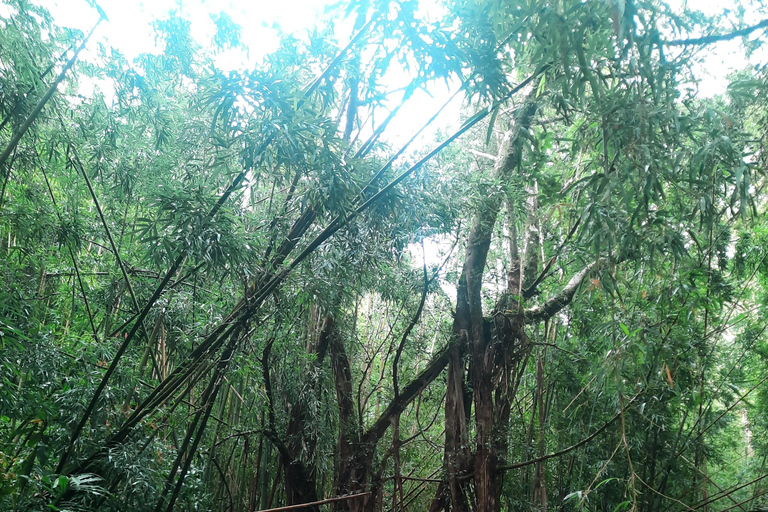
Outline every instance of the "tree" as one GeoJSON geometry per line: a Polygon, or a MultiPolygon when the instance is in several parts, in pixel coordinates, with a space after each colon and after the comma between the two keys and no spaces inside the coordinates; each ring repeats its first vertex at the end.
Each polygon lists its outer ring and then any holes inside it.
{"type": "Polygon", "coordinates": [[[700,98],[692,87],[698,50],[720,40],[762,36],[765,22],[724,32],[715,20],[653,2],[502,3],[462,0],[444,4],[444,18],[428,22],[413,3],[360,2],[336,7],[336,23],[348,17],[354,32],[337,46],[333,24],[303,40],[285,34],[278,49],[252,70],[223,72],[214,65],[215,52],[239,44],[237,25],[222,13],[212,47],[202,47],[191,37],[190,22],[176,13],[154,26],[166,52],[128,62],[116,50],[100,48],[101,65],[75,62],[88,36],[59,29],[43,10],[20,1],[8,4],[0,79],[4,150],[0,227],[4,299],[2,303],[2,499],[11,508],[254,510],[303,504],[307,510],[559,510],[724,509],[758,503],[765,474],[757,434],[763,430],[763,302],[764,68],[733,76],[727,98],[700,98]],[[443,80],[459,88],[466,114],[459,128],[427,148],[391,148],[382,141],[390,125],[419,95],[443,80]],[[78,96],[78,82],[100,79],[114,87],[114,99],[78,96]],[[441,252],[438,263],[426,261],[429,245],[441,252]],[[700,26],[709,35],[684,37],[700,26]],[[744,453],[751,465],[739,472],[744,453]]]}

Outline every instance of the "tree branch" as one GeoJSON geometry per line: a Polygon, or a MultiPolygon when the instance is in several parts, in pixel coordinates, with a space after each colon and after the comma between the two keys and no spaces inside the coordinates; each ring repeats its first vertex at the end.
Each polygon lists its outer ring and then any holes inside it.
{"type": "Polygon", "coordinates": [[[444,370],[448,363],[449,357],[449,350],[446,349],[435,359],[416,377],[407,385],[403,388],[398,397],[392,401],[370,428],[366,432],[363,437],[363,442],[376,442],[382,437],[390,425],[392,417],[400,413],[444,370]]]}
{"type": "Polygon", "coordinates": [[[552,453],[533,459],[523,462],[504,465],[500,465],[497,470],[502,471],[517,469],[531,465],[553,458],[559,457],[583,446],[588,443],[603,432],[627,411],[630,406],[640,394],[638,394],[629,401],[626,406],[600,428],[592,434],[577,443],[559,451],[552,453]]]}
{"type": "Polygon", "coordinates": [[[764,28],[768,28],[768,18],[755,25],[751,26],[725,34],[710,35],[691,39],[681,39],[663,42],[667,46],[682,46],[705,45],[717,42],[730,40],[750,35],[753,32],[764,28]]]}
{"type": "Polygon", "coordinates": [[[268,509],[264,509],[257,512],[279,512],[293,510],[337,502],[367,496],[371,494],[371,492],[365,492],[363,493],[341,496],[313,502],[268,509]]]}
{"type": "Polygon", "coordinates": [[[572,301],[573,297],[585,278],[590,275],[596,267],[599,260],[589,264],[579,272],[575,274],[562,290],[557,294],[551,297],[541,305],[525,310],[524,314],[526,323],[533,323],[546,320],[554,316],[572,301]]]}

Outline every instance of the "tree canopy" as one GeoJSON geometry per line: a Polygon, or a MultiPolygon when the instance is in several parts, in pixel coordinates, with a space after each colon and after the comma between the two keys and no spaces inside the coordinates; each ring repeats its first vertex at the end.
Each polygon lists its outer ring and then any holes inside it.
{"type": "Polygon", "coordinates": [[[247,22],[221,12],[211,42],[197,41],[182,11],[153,23],[160,51],[128,60],[119,50],[93,40],[109,13],[88,1],[100,19],[89,33],[61,27],[45,8],[30,0],[3,0],[0,19],[0,503],[4,510],[262,511],[695,511],[757,510],[768,502],[768,224],[765,216],[768,161],[768,62],[761,62],[768,31],[768,7],[741,1],[714,15],[659,0],[445,0],[426,13],[415,0],[340,1],[306,34],[281,34],[278,47],[249,68],[223,69],[217,55],[242,48],[247,22]],[[722,95],[700,94],[709,55],[720,42],[736,41],[755,64],[729,75],[722,95]],[[421,97],[447,87],[452,94],[422,127],[414,114],[421,97]],[[461,120],[443,126],[439,113],[460,104],[461,120]]]}

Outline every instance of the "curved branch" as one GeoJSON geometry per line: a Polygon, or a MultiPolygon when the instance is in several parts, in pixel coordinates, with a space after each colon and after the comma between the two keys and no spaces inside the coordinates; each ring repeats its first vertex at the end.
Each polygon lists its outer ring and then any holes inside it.
{"type": "Polygon", "coordinates": [[[416,377],[407,385],[403,389],[397,398],[393,399],[389,405],[363,436],[364,442],[374,442],[379,440],[384,434],[390,425],[392,419],[396,414],[400,414],[421,392],[439,376],[448,364],[449,356],[450,351],[446,349],[435,359],[416,377]]]}
{"type": "Polygon", "coordinates": [[[517,469],[553,458],[559,457],[583,446],[588,443],[603,432],[627,411],[640,394],[638,393],[611,419],[596,431],[592,434],[575,444],[556,452],[523,462],[504,465],[500,465],[496,470],[503,471],[517,469]]]}
{"type": "Polygon", "coordinates": [[[408,336],[419,320],[423,310],[428,292],[430,281],[427,276],[426,262],[424,262],[423,271],[424,284],[419,305],[411,321],[408,325],[403,333],[397,349],[393,364],[393,385],[394,395],[396,399],[399,397],[398,366],[408,336]]]}

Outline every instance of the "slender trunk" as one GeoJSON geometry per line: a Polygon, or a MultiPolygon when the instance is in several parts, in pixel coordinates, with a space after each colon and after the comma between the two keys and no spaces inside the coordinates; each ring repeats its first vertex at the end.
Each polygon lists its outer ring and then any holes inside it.
{"type": "Polygon", "coordinates": [[[265,506],[263,504],[263,508],[272,508],[277,492],[279,486],[280,478],[280,473],[282,472],[283,466],[281,457],[278,457],[278,464],[277,468],[273,482],[272,488],[265,506]]]}
{"type": "MultiPolygon", "coordinates": [[[[352,379],[350,365],[343,342],[339,335],[338,328],[335,324],[329,338],[329,348],[339,411],[339,428],[336,451],[335,492],[337,496],[361,493],[370,482],[371,465],[373,453],[371,445],[360,438],[360,421],[354,405],[352,379]]],[[[332,505],[332,510],[348,512],[360,512],[372,507],[376,500],[372,494],[364,497],[337,502],[332,505]]]]}
{"type": "MultiPolygon", "coordinates": [[[[538,438],[537,457],[545,456],[546,448],[545,427],[547,414],[543,391],[546,350],[542,349],[537,362],[536,376],[537,386],[536,399],[538,403],[538,438]]],[[[534,486],[533,495],[533,504],[538,506],[541,512],[547,512],[547,495],[545,473],[545,461],[540,461],[535,466],[534,486]]]]}
{"type": "MultiPolygon", "coordinates": [[[[653,439],[649,456],[650,466],[646,482],[650,488],[654,488],[655,482],[656,465],[657,457],[658,436],[659,430],[658,428],[654,428],[653,439]]],[[[652,504],[652,494],[647,492],[644,501],[645,511],[650,512],[652,504]]]]}
{"type": "MultiPolygon", "coordinates": [[[[260,488],[260,482],[262,461],[264,445],[264,435],[260,433],[256,457],[254,465],[253,475],[250,482],[248,500],[248,512],[255,512],[258,506],[258,500],[260,488]]],[[[260,421],[260,431],[263,432],[264,426],[264,418],[262,414],[260,421]]]]}
{"type": "Polygon", "coordinates": [[[400,456],[400,416],[399,414],[395,416],[393,424],[393,439],[392,443],[394,474],[392,500],[392,508],[393,512],[398,512],[398,509],[402,511],[403,510],[404,501],[403,482],[401,477],[400,456]]]}

